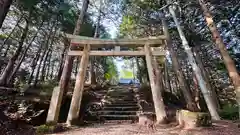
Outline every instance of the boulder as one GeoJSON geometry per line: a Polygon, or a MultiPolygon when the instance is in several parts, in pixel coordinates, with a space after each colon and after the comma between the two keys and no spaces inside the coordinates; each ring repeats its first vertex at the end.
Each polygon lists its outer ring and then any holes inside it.
{"type": "Polygon", "coordinates": [[[211,126],[212,123],[210,114],[202,112],[193,112],[186,110],[177,110],[176,115],[177,120],[180,126],[181,126],[187,129],[191,128],[202,127],[211,126]]]}

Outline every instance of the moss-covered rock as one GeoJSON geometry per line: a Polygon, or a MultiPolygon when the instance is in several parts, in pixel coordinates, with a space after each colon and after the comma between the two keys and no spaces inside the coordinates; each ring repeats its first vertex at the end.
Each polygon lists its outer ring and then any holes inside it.
{"type": "Polygon", "coordinates": [[[37,135],[41,135],[53,133],[62,132],[67,130],[67,127],[61,124],[49,123],[47,124],[41,125],[37,127],[36,128],[36,133],[37,135]]]}
{"type": "Polygon", "coordinates": [[[36,129],[36,134],[38,135],[42,135],[48,133],[52,133],[54,131],[55,127],[54,125],[50,125],[44,124],[45,125],[38,126],[36,129]]]}
{"type": "Polygon", "coordinates": [[[178,124],[186,128],[190,128],[201,127],[211,126],[212,123],[210,114],[202,112],[193,112],[186,110],[178,110],[176,115],[177,117],[177,121],[180,123],[178,124]]]}

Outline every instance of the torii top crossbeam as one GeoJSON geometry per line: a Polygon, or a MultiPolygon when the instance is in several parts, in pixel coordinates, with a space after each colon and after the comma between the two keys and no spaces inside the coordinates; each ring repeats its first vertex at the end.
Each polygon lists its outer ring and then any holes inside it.
{"type": "Polygon", "coordinates": [[[91,50],[92,49],[101,48],[107,47],[106,48],[112,47],[113,48],[117,46],[122,47],[138,47],[139,51],[120,51],[120,49],[111,51],[90,51],[89,55],[102,56],[138,56],[145,55],[145,53],[143,49],[144,45],[148,44],[150,46],[156,48],[152,51],[152,55],[156,55],[158,56],[165,55],[164,46],[165,36],[163,35],[156,37],[141,38],[135,39],[101,39],[88,37],[72,35],[67,34],[67,36],[70,40],[71,41],[71,45],[76,47],[73,47],[69,49],[68,55],[81,55],[84,53],[83,52],[80,48],[84,47],[84,45],[90,45],[91,50]]]}

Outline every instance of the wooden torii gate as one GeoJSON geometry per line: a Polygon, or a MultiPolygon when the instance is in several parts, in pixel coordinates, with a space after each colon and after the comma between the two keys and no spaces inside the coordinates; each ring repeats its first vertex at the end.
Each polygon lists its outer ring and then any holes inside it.
{"type": "MultiPolygon", "coordinates": [[[[160,107],[163,102],[161,96],[161,92],[157,85],[154,73],[153,62],[152,63],[153,58],[152,56],[165,56],[165,43],[166,37],[163,35],[156,37],[143,38],[135,39],[99,39],[87,37],[71,35],[67,35],[70,40],[72,45],[67,55],[81,57],[81,61],[79,67],[77,75],[73,94],[69,112],[66,124],[71,125],[73,121],[77,119],[79,114],[84,85],[85,81],[85,77],[90,56],[145,56],[151,87],[157,120],[162,120],[161,109],[160,107]],[[135,47],[139,49],[136,51],[121,51],[120,47],[135,47]],[[109,51],[104,50],[102,51],[96,51],[97,48],[104,48],[107,47],[111,47],[116,49],[109,51]],[[84,49],[76,49],[75,47],[80,48],[84,49]]],[[[57,122],[59,114],[63,92],[58,88],[53,91],[51,102],[49,109],[47,118],[47,122],[57,122]]]]}

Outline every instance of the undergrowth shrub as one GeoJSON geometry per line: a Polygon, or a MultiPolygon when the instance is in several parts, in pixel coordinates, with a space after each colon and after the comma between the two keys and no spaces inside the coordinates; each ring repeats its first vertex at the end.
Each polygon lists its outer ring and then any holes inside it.
{"type": "Polygon", "coordinates": [[[221,118],[229,120],[235,120],[239,119],[238,106],[236,105],[224,105],[222,109],[221,109],[219,113],[221,118]]]}

